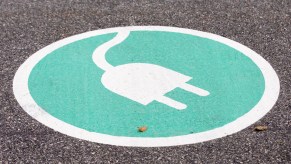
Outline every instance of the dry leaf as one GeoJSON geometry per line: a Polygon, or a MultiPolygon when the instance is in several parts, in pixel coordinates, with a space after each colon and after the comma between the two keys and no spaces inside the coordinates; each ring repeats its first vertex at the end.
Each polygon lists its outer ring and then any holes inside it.
{"type": "Polygon", "coordinates": [[[267,126],[263,126],[259,125],[261,126],[256,126],[255,129],[257,131],[264,131],[268,129],[268,127],[267,126]]]}
{"type": "Polygon", "coordinates": [[[140,132],[143,132],[147,130],[147,127],[146,126],[142,126],[138,128],[139,133],[140,132]]]}

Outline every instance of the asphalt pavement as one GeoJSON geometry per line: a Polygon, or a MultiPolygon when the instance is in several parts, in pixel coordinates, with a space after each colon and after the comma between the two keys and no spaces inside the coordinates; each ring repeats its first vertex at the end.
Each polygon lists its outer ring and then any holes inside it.
{"type": "Polygon", "coordinates": [[[23,0],[0,0],[0,113],[0,163],[119,163],[291,163],[291,16],[291,0],[262,0],[258,1],[252,0],[185,0],[181,1],[169,0],[164,1],[158,0],[139,0],[117,1],[101,0],[97,1],[89,0],[65,0],[61,1],[53,0],[49,1],[23,0]],[[228,38],[247,46],[265,58],[274,68],[280,80],[280,95],[276,104],[268,114],[261,120],[236,134],[202,143],[180,146],[153,148],[142,148],[111,146],[80,140],[57,132],[43,125],[32,118],[23,110],[15,99],[12,89],[12,81],[15,73],[20,65],[36,51],[54,42],[63,38],[88,31],[113,27],[151,25],[170,26],[193,29],[217,34],[228,38]],[[256,125],[267,125],[267,130],[258,132],[254,130],[256,125]]]}

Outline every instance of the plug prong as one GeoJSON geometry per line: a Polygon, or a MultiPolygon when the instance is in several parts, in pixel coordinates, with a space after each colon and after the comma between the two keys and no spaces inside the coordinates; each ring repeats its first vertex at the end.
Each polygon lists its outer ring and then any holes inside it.
{"type": "Polygon", "coordinates": [[[180,86],[179,87],[189,92],[196,94],[200,96],[206,96],[210,94],[209,92],[205,90],[195,86],[185,83],[184,83],[180,86]]]}
{"type": "Polygon", "coordinates": [[[184,104],[175,100],[170,98],[163,95],[164,96],[161,96],[157,98],[156,97],[156,101],[157,101],[164,104],[174,108],[178,110],[182,110],[188,107],[187,106],[187,105],[184,104]]]}

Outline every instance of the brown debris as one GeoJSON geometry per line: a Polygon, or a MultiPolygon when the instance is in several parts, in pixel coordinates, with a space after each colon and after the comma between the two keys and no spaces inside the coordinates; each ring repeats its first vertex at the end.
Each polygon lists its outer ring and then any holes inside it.
{"type": "Polygon", "coordinates": [[[144,132],[148,129],[147,128],[146,126],[142,126],[138,128],[138,131],[140,132],[144,132]]]}
{"type": "Polygon", "coordinates": [[[260,126],[256,126],[255,129],[257,131],[264,131],[268,129],[268,127],[266,126],[258,125],[260,126]]]}

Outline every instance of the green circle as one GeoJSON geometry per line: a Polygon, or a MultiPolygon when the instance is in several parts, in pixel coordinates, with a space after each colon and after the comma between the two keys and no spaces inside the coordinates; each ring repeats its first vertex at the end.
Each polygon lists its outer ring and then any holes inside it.
{"type": "Polygon", "coordinates": [[[29,77],[29,91],[35,101],[40,107],[53,116],[65,122],[88,131],[117,136],[138,137],[162,137],[177,136],[206,131],[220,127],[233,121],[250,111],[260,100],[264,91],[264,78],[260,70],[253,61],[237,50],[222,43],[192,35],[170,32],[148,31],[133,31],[126,40],[110,49],[106,55],[107,61],[114,66],[131,63],[149,63],[161,66],[178,72],[193,78],[188,83],[211,92],[207,97],[201,97],[177,88],[165,95],[188,105],[187,109],[180,111],[155,101],[145,106],[136,102],[116,94],[104,88],[100,80],[104,71],[97,67],[92,60],[92,53],[97,47],[115,37],[116,33],[100,35],[80,40],[66,45],[52,52],[42,59],[33,69],[29,77]],[[144,125],[149,128],[144,134],[137,131],[137,127],[144,125]]]}

